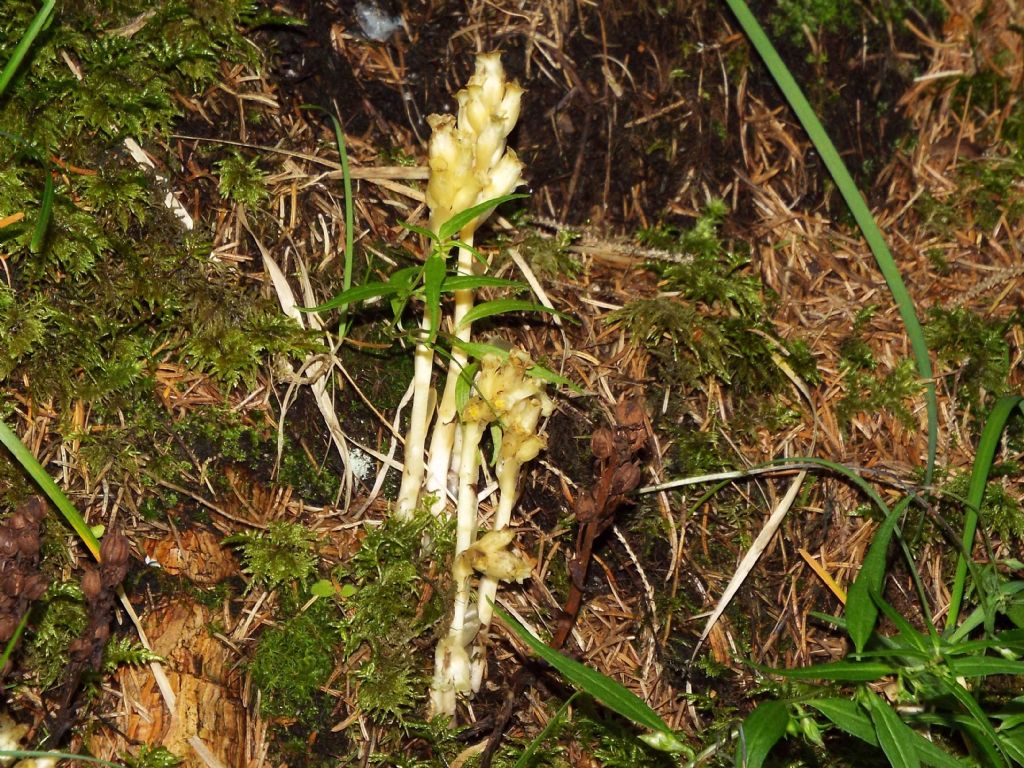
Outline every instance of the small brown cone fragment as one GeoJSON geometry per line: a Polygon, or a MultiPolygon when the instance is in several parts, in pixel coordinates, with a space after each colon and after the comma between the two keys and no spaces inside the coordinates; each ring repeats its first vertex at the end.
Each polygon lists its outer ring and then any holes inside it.
{"type": "Polygon", "coordinates": [[[87,568],[83,574],[82,581],[82,588],[83,594],[87,602],[94,602],[99,596],[102,589],[101,579],[99,574],[94,568],[87,568]]]}
{"type": "Polygon", "coordinates": [[[121,583],[127,574],[128,568],[128,562],[131,550],[129,542],[123,535],[116,533],[108,533],[104,538],[101,545],[101,569],[100,573],[103,586],[109,588],[113,587],[121,583]]]}

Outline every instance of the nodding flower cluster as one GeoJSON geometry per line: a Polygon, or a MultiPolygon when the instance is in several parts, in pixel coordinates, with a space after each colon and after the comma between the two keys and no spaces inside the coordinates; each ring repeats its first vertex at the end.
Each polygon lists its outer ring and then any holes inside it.
{"type": "MultiPolygon", "coordinates": [[[[511,193],[521,182],[522,165],[513,149],[506,149],[506,139],[518,119],[523,90],[516,82],[507,82],[499,53],[483,53],[477,57],[475,73],[457,96],[459,105],[458,118],[451,115],[432,115],[427,118],[432,131],[429,149],[430,175],[426,192],[426,200],[430,213],[430,228],[434,231],[458,213],[478,204],[511,193]]],[[[475,231],[485,217],[479,217],[463,229],[460,236],[464,239],[475,231]]]]}
{"type": "Polygon", "coordinates": [[[453,570],[456,591],[451,624],[447,636],[440,641],[436,650],[431,700],[435,713],[454,715],[457,694],[479,689],[484,669],[483,649],[479,646],[471,658],[470,648],[480,629],[490,624],[498,580],[522,581],[530,574],[533,564],[526,556],[511,547],[515,534],[507,527],[516,498],[521,468],[545,447],[545,439],[537,433],[540,417],[551,413],[553,403],[545,392],[541,381],[527,374],[532,362],[522,350],[512,350],[507,359],[485,354],[474,382],[476,395],[469,399],[462,411],[458,493],[456,551],[453,570]],[[486,429],[495,422],[501,425],[501,439],[496,466],[499,494],[492,530],[477,538],[477,491],[479,444],[486,429]],[[471,606],[471,577],[474,571],[481,574],[476,607],[471,606]]]}

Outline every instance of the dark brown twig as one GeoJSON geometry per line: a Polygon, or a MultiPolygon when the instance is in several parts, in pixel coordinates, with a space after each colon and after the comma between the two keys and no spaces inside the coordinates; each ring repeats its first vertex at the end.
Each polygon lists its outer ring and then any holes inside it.
{"type": "MultiPolygon", "coordinates": [[[[578,525],[575,553],[569,563],[570,589],[555,632],[549,645],[558,651],[564,647],[577,621],[585,595],[585,587],[596,541],[613,524],[617,511],[629,503],[629,496],[638,486],[641,480],[640,455],[646,446],[648,437],[643,400],[637,396],[621,399],[616,408],[614,426],[601,428],[594,433],[591,440],[592,453],[597,461],[597,481],[590,490],[577,496],[573,509],[578,525]]],[[[501,709],[496,716],[489,741],[480,758],[480,768],[489,767],[526,688],[533,682],[533,672],[527,665],[519,671],[513,680],[501,709]]]]}

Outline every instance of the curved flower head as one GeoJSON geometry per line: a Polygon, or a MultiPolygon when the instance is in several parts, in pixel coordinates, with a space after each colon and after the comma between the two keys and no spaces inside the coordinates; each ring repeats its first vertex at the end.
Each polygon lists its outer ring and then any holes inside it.
{"type": "MultiPolygon", "coordinates": [[[[430,227],[436,232],[443,223],[462,211],[480,203],[511,193],[521,182],[522,165],[512,150],[506,148],[506,140],[519,116],[523,89],[516,83],[507,83],[499,52],[478,54],[474,73],[465,87],[457,93],[458,117],[433,115],[427,118],[432,130],[429,152],[430,177],[426,198],[430,213],[430,227]]],[[[487,215],[483,215],[466,225],[460,234],[463,238],[471,235],[487,215]]]]}

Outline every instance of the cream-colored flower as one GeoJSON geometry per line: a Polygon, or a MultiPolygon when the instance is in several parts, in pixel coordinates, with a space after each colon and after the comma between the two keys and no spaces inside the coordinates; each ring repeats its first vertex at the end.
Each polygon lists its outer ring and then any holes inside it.
{"type": "Polygon", "coordinates": [[[510,546],[515,537],[513,529],[505,528],[486,532],[468,549],[461,556],[465,562],[465,567],[496,580],[521,582],[530,576],[534,565],[532,559],[510,546]]]}
{"type": "MultiPolygon", "coordinates": [[[[460,212],[478,204],[511,193],[521,182],[522,165],[511,150],[506,150],[506,139],[519,116],[523,90],[517,83],[507,83],[499,53],[478,54],[475,70],[466,87],[456,94],[459,105],[458,117],[433,115],[428,118],[432,131],[429,153],[430,176],[426,197],[430,213],[430,226],[436,233],[441,225],[460,212]]],[[[464,238],[472,234],[486,216],[481,216],[465,226],[460,234],[464,238]]]]}

